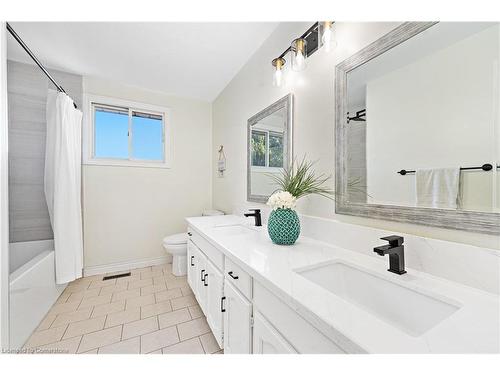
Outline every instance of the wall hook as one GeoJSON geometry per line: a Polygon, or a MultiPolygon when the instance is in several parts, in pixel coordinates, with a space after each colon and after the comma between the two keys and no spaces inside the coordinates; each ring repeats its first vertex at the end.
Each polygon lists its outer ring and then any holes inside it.
{"type": "Polygon", "coordinates": [[[218,157],[218,163],[217,170],[218,168],[219,177],[223,177],[224,172],[226,169],[226,159],[224,151],[224,146],[222,145],[220,145],[218,152],[219,156],[218,157]]]}

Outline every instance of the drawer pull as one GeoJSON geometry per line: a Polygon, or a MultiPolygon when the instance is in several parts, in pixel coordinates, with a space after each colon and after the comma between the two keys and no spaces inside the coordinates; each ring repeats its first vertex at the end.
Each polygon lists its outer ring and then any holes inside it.
{"type": "Polygon", "coordinates": [[[203,281],[204,282],[204,286],[208,286],[208,284],[207,280],[209,275],[207,274],[205,274],[203,281]]]}
{"type": "Polygon", "coordinates": [[[191,256],[191,258],[190,265],[193,266],[194,266],[194,261],[193,263],[194,259],[194,256],[191,256]]]}
{"type": "Polygon", "coordinates": [[[204,274],[205,270],[204,269],[200,271],[201,273],[200,280],[203,281],[204,281],[204,274]]]}
{"type": "Polygon", "coordinates": [[[191,232],[187,232],[188,236],[190,236],[191,238],[192,234],[191,232]]]}
{"type": "Polygon", "coordinates": [[[239,279],[239,276],[235,276],[233,275],[233,271],[230,271],[229,273],[228,271],[228,275],[232,278],[236,280],[239,279]]]}
{"type": "Polygon", "coordinates": [[[221,312],[225,312],[226,311],[224,307],[224,301],[226,298],[225,296],[221,298],[221,312]]]}

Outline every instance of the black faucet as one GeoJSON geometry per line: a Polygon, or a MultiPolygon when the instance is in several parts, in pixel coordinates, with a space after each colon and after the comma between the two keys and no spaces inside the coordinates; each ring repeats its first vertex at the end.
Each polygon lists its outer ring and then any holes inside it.
{"type": "Polygon", "coordinates": [[[389,242],[389,245],[385,245],[374,248],[374,252],[381,256],[388,254],[389,256],[389,263],[390,267],[388,271],[401,275],[406,273],[405,269],[404,258],[404,245],[403,247],[404,238],[400,236],[393,235],[386,237],[381,238],[381,239],[389,242]]]}
{"type": "Polygon", "coordinates": [[[259,209],[251,209],[249,210],[254,212],[252,213],[245,213],[244,216],[247,217],[252,217],[252,215],[255,219],[255,226],[262,226],[261,217],[261,210],[259,209]]]}

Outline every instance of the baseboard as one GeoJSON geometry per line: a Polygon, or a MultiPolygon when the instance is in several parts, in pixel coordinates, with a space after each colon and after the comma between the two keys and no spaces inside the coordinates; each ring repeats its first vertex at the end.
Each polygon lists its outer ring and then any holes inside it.
{"type": "Polygon", "coordinates": [[[126,271],[137,268],[141,268],[151,266],[158,265],[166,263],[171,263],[172,259],[171,256],[166,255],[164,256],[155,258],[143,259],[135,261],[131,261],[108,264],[104,265],[85,267],[83,272],[85,276],[89,276],[102,274],[114,272],[126,271]]]}

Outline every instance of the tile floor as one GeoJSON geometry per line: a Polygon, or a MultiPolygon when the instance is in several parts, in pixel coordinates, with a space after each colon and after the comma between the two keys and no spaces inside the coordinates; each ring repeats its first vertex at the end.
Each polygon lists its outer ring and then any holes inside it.
{"type": "Polygon", "coordinates": [[[82,278],[70,283],[24,346],[38,353],[80,353],[103,354],[113,353],[128,354],[148,353],[155,354],[203,354],[222,353],[211,332],[204,316],[184,277],[176,277],[171,272],[171,264],[161,265],[131,270],[131,276],[103,281],[104,274],[82,278]]]}

